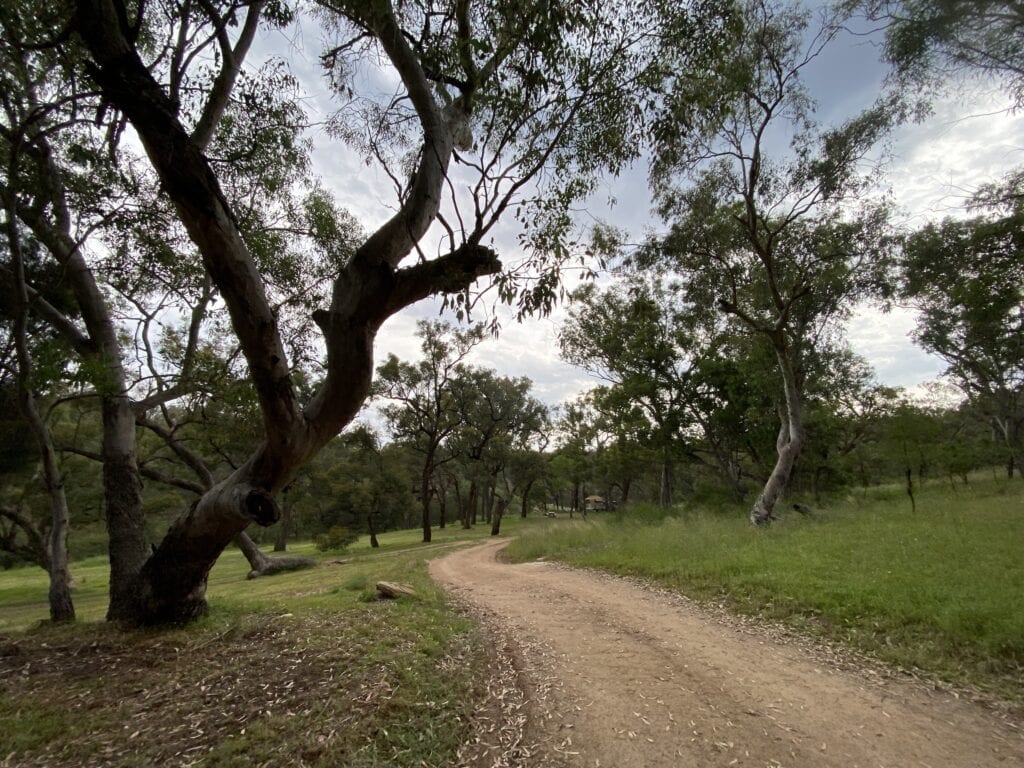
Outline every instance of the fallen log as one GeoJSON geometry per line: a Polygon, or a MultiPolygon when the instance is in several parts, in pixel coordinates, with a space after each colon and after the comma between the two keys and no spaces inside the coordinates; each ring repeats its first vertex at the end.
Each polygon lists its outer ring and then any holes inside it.
{"type": "Polygon", "coordinates": [[[415,590],[410,586],[398,583],[381,581],[375,585],[380,597],[392,599],[396,599],[403,596],[416,596],[415,590]]]}

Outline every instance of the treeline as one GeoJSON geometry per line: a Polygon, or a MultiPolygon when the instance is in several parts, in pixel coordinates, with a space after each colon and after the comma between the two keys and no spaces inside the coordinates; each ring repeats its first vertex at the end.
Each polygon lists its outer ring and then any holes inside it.
{"type": "MultiPolygon", "coordinates": [[[[579,500],[593,494],[600,496],[614,509],[632,501],[731,511],[751,502],[771,472],[775,458],[778,421],[769,391],[738,404],[707,425],[711,438],[700,428],[689,428],[674,436],[665,450],[654,449],[651,439],[652,425],[641,418],[626,424],[608,410],[617,395],[603,387],[569,405],[561,423],[566,442],[550,457],[554,476],[548,480],[549,501],[581,508],[579,500]]],[[[808,405],[806,446],[788,482],[790,500],[826,507],[832,499],[870,486],[891,483],[905,485],[912,493],[925,482],[948,483],[954,490],[969,486],[971,473],[982,470],[1006,477],[1006,449],[986,413],[945,391],[940,398],[911,398],[901,391],[886,387],[874,387],[859,399],[841,403],[813,398],[808,405]]]]}

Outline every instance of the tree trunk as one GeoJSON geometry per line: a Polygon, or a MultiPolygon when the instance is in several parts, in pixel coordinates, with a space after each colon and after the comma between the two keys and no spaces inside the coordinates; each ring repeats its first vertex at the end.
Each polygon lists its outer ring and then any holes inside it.
{"type": "Polygon", "coordinates": [[[768,525],[775,518],[773,512],[776,505],[785,492],[794,467],[803,445],[804,439],[801,398],[797,385],[795,372],[785,345],[776,345],[776,353],[784,383],[785,401],[777,443],[777,461],[759,497],[755,503],[750,514],[750,521],[757,525],[768,525]]]}
{"type": "Polygon", "coordinates": [[[492,480],[485,485],[483,503],[484,501],[483,515],[484,521],[490,523],[492,519],[496,492],[494,481],[492,480]]]}
{"type": "Polygon", "coordinates": [[[43,552],[49,575],[49,605],[51,620],[55,622],[74,621],[75,612],[71,596],[67,544],[69,514],[65,492],[49,429],[38,409],[32,386],[33,362],[28,345],[29,300],[24,261],[13,202],[5,198],[6,235],[15,273],[15,288],[17,312],[14,325],[15,352],[18,365],[17,382],[20,407],[29,424],[39,450],[43,473],[43,483],[50,506],[50,530],[43,552]]]}
{"type": "Polygon", "coordinates": [[[1001,433],[1007,453],[1006,466],[1007,479],[1012,481],[1015,471],[1019,475],[1024,476],[1023,472],[1018,464],[1016,453],[1016,448],[1019,444],[1019,432],[1020,424],[1010,416],[1004,418],[996,416],[993,420],[1001,433]]]}
{"type": "Polygon", "coordinates": [[[285,504],[282,509],[282,512],[273,549],[274,552],[285,552],[287,547],[287,543],[290,533],[292,517],[291,505],[285,504]]]}
{"type": "Polygon", "coordinates": [[[631,487],[632,481],[629,477],[623,481],[622,487],[622,493],[621,504],[624,508],[628,502],[629,492],[631,487]]]}
{"type": "Polygon", "coordinates": [[[373,512],[367,514],[367,523],[370,536],[370,544],[371,548],[379,548],[379,543],[377,539],[375,526],[373,520],[373,512]]]}
{"type": "Polygon", "coordinates": [[[439,514],[439,528],[443,530],[446,526],[446,493],[441,489],[435,489],[435,494],[438,500],[439,514]]]}
{"type": "Polygon", "coordinates": [[[75,611],[71,595],[71,581],[67,543],[69,524],[69,515],[62,481],[57,465],[52,443],[43,449],[44,480],[51,503],[51,527],[48,538],[49,570],[50,579],[48,597],[51,620],[55,622],[74,621],[75,611]]]}
{"type": "Polygon", "coordinates": [[[463,506],[463,501],[460,484],[457,477],[452,477],[451,481],[451,485],[454,489],[455,496],[454,503],[461,522],[463,506]]]}
{"type": "Polygon", "coordinates": [[[663,457],[661,473],[659,497],[659,504],[662,509],[667,509],[671,508],[674,502],[673,495],[673,462],[669,451],[666,451],[663,457]]]}
{"type": "Polygon", "coordinates": [[[421,477],[420,490],[422,505],[422,539],[423,543],[431,543],[431,536],[430,500],[431,492],[431,481],[434,469],[433,464],[434,449],[431,446],[426,456],[423,471],[421,477]]]}
{"type": "Polygon", "coordinates": [[[509,503],[510,499],[499,498],[496,503],[492,511],[491,528],[490,535],[495,536],[499,535],[502,517],[505,510],[509,503]]]}
{"type": "Polygon", "coordinates": [[[471,525],[476,525],[478,516],[478,510],[480,503],[480,487],[478,482],[474,480],[471,484],[469,499],[470,501],[469,509],[470,513],[470,521],[471,525]]]}
{"type": "Polygon", "coordinates": [[[101,409],[103,418],[103,483],[110,566],[110,590],[107,620],[133,620],[137,591],[136,581],[147,559],[148,549],[145,538],[142,508],[142,486],[137,464],[135,445],[135,415],[126,396],[103,396],[101,409]]]}
{"type": "Polygon", "coordinates": [[[463,529],[469,529],[471,526],[470,519],[471,521],[471,501],[474,490],[474,484],[471,482],[468,490],[465,496],[462,498],[460,506],[461,522],[463,529]]]}
{"type": "Polygon", "coordinates": [[[246,533],[242,532],[235,537],[233,542],[242,552],[246,558],[252,571],[260,571],[267,565],[269,558],[261,552],[253,540],[246,533]]]}
{"type": "Polygon", "coordinates": [[[534,481],[531,481],[527,483],[522,492],[521,511],[521,516],[524,520],[528,514],[529,497],[534,481]]]}

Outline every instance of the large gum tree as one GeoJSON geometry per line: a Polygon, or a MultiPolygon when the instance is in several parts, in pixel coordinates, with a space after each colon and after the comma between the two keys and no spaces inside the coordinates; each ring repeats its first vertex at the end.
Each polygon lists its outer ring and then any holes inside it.
{"type": "MultiPolygon", "coordinates": [[[[281,514],[275,496],[310,458],[352,420],[370,389],[374,336],[388,317],[429,295],[442,295],[461,308],[476,280],[493,275],[501,297],[524,312],[545,308],[558,293],[558,271],[571,250],[571,205],[593,190],[598,173],[617,170],[638,154],[646,109],[671,73],[684,72],[715,52],[718,7],[679,9],[672,4],[538,2],[319,2],[312,14],[335,38],[323,56],[342,108],[331,132],[382,166],[394,183],[396,198],[389,217],[333,268],[325,301],[313,313],[323,351],[323,380],[313,396],[303,400],[295,385],[279,307],[268,295],[272,260],[258,259],[243,217],[224,184],[232,158],[210,158],[209,146],[236,89],[249,44],[262,23],[282,24],[298,11],[281,3],[78,0],[46,9],[50,26],[27,34],[18,51],[49,51],[59,63],[40,92],[90,98],[88,119],[73,115],[76,128],[119,137],[129,125],[218,297],[225,306],[259,404],[263,435],[245,462],[207,489],[152,548],[146,544],[142,521],[130,383],[118,371],[121,355],[96,268],[66,226],[53,243],[76,276],[85,331],[75,318],[53,318],[86,356],[92,355],[109,371],[104,392],[104,469],[111,572],[110,617],[140,624],[187,621],[205,611],[206,576],[224,547],[252,522],[269,526],[281,514]],[[523,271],[505,269],[486,239],[505,214],[515,214],[522,226],[523,271]],[[391,84],[385,89],[359,90],[368,82],[391,84]]],[[[32,146],[43,164],[60,126],[32,146]]],[[[49,215],[58,194],[25,212],[49,215]]],[[[66,207],[61,214],[66,223],[79,213],[66,207]]]]}
{"type": "Polygon", "coordinates": [[[871,201],[872,151],[902,113],[898,100],[884,99],[836,127],[821,126],[814,118],[814,106],[803,84],[803,76],[825,48],[842,31],[843,17],[825,17],[815,30],[810,12],[798,6],[769,0],[750,0],[744,7],[745,24],[735,39],[729,64],[680,87],[671,97],[661,124],[652,175],[654,189],[670,229],[664,237],[652,239],[636,256],[639,264],[666,270],[676,276],[685,301],[702,308],[715,307],[733,326],[767,343],[775,360],[780,392],[776,461],[749,515],[754,524],[768,524],[788,485],[806,440],[805,414],[805,359],[825,335],[873,285],[886,248],[887,216],[885,205],[871,201]],[[690,89],[730,94],[719,109],[694,113],[690,89]]]}

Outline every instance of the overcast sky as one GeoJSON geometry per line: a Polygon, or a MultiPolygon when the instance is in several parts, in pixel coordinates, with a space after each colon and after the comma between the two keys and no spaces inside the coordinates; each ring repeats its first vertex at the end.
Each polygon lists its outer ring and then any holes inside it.
{"type": "MultiPolygon", "coordinates": [[[[1009,113],[999,92],[973,87],[939,102],[928,120],[902,128],[893,135],[885,181],[899,210],[897,221],[910,228],[949,215],[962,215],[962,203],[980,183],[998,178],[1024,160],[1019,142],[1023,117],[1009,113]]],[[[503,316],[501,338],[488,341],[476,350],[474,362],[495,368],[501,375],[531,377],[538,398],[555,405],[589,388],[594,382],[581,371],[559,361],[557,340],[558,326],[566,311],[562,306],[549,318],[517,323],[503,316]]],[[[817,103],[820,122],[833,125],[871,104],[880,91],[886,70],[871,39],[847,34],[836,40],[806,72],[805,81],[817,103]]],[[[899,309],[884,315],[870,306],[859,307],[847,329],[851,346],[871,362],[881,383],[913,389],[941,374],[943,363],[914,345],[909,337],[915,322],[911,312],[899,309]]],[[[389,181],[345,146],[314,129],[314,169],[339,200],[371,230],[393,213],[394,197],[389,181]]],[[[267,32],[254,48],[252,61],[275,55],[286,59],[308,95],[306,105],[312,121],[320,122],[333,111],[316,57],[322,47],[318,30],[310,25],[288,33],[289,37],[267,32]]],[[[589,214],[601,217],[637,236],[660,224],[651,214],[645,166],[639,164],[616,179],[607,180],[587,206],[589,214]]],[[[417,319],[438,317],[440,301],[425,301],[388,320],[377,339],[378,361],[391,352],[410,360],[418,357],[418,340],[413,336],[417,319]]],[[[514,250],[515,232],[509,225],[495,236],[499,249],[514,250]]],[[[507,262],[515,260],[515,254],[498,253],[507,262]]]]}

